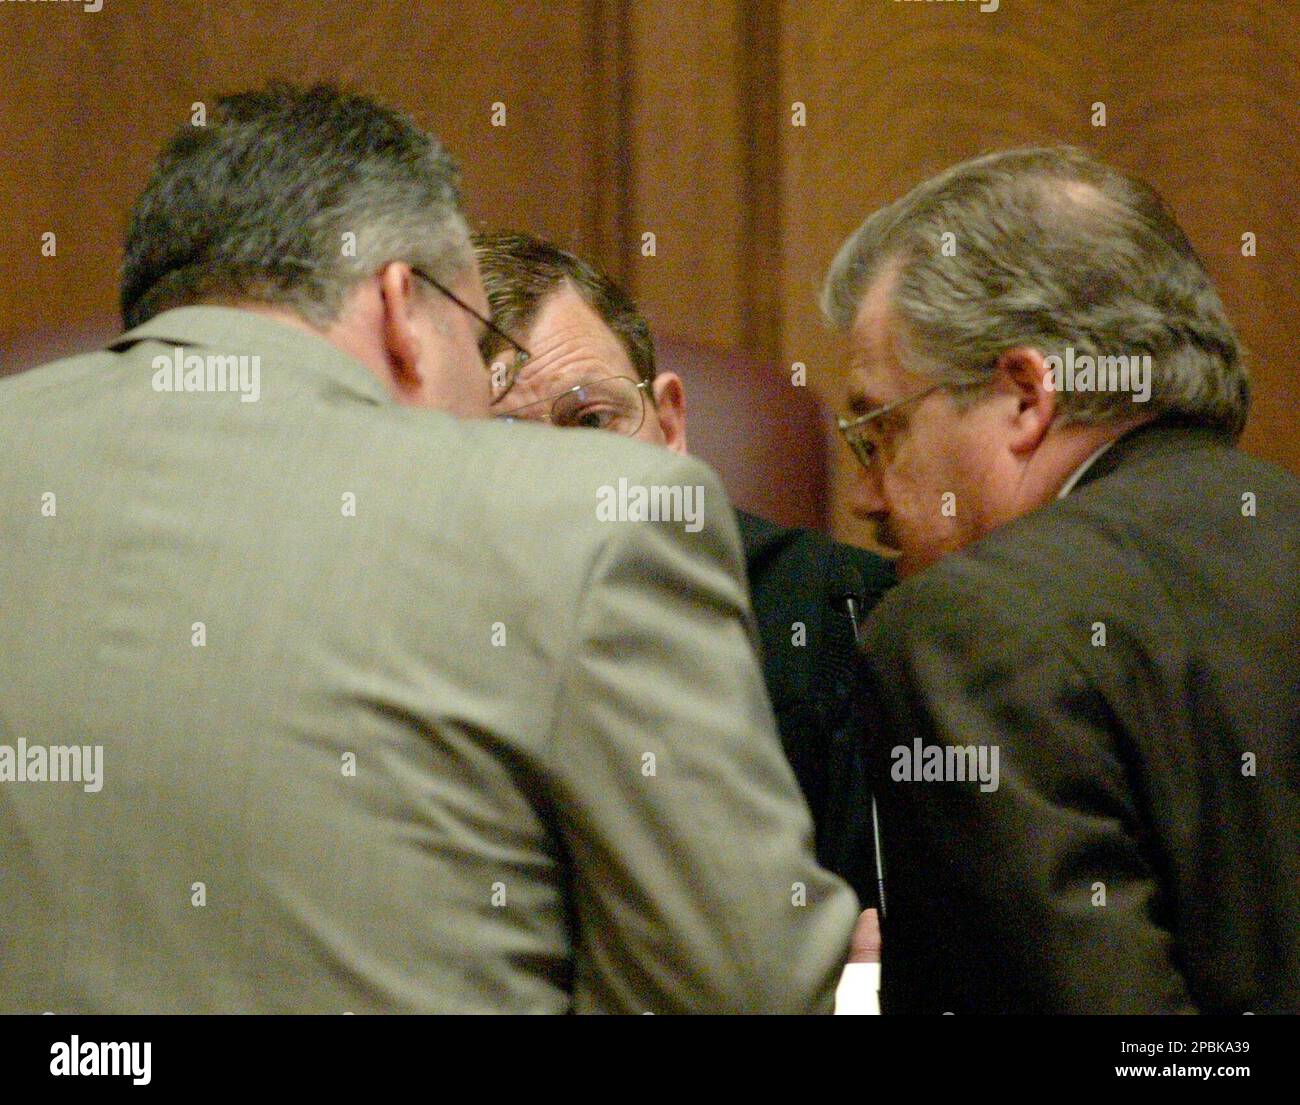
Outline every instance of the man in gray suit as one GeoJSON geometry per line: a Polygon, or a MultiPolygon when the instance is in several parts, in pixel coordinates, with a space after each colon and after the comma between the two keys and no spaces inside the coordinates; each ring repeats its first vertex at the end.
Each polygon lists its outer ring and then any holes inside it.
{"type": "MultiPolygon", "coordinates": [[[[279,86],[223,99],[205,128],[185,128],[166,149],[132,219],[121,300],[129,331],[107,350],[33,371],[0,384],[4,552],[0,566],[0,907],[6,926],[0,1009],[55,1012],[384,1011],[828,1011],[857,910],[851,892],[813,862],[810,819],[779,746],[759,669],[735,523],[715,476],[699,463],[610,435],[572,435],[447,416],[483,416],[492,396],[478,347],[489,325],[448,156],[405,118],[354,95],[279,86]]],[[[525,355],[519,348],[495,375],[504,390],[525,355]]]]}

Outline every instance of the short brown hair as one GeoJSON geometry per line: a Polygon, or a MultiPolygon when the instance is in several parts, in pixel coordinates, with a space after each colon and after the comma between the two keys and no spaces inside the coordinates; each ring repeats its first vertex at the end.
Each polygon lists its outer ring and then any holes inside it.
{"type": "MultiPolygon", "coordinates": [[[[474,234],[472,240],[494,322],[509,334],[527,332],[548,296],[568,284],[591,306],[623,344],[640,379],[652,381],[656,373],[653,343],[648,325],[627,292],[605,275],[579,257],[525,232],[495,232],[474,234]]],[[[501,341],[488,334],[484,353],[487,358],[500,351],[501,341]]]]}

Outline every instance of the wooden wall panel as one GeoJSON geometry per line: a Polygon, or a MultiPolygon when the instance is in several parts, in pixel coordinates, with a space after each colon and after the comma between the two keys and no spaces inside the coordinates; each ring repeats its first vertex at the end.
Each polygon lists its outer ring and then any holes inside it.
{"type": "Polygon", "coordinates": [[[622,21],[619,62],[606,65],[622,73],[619,163],[623,195],[617,231],[622,250],[612,268],[629,287],[656,332],[776,358],[780,353],[780,205],[779,201],[780,45],[779,0],[618,0],[610,3],[622,21]],[[642,234],[655,234],[655,256],[644,255],[642,234]]]}
{"type": "Polygon", "coordinates": [[[1237,0],[1202,6],[1158,4],[1152,0],[1130,0],[1091,20],[1089,31],[1101,57],[1113,59],[1111,114],[1101,151],[1115,162],[1150,179],[1163,192],[1207,264],[1248,353],[1253,380],[1252,412],[1242,444],[1250,451],[1300,472],[1300,364],[1300,296],[1297,292],[1297,188],[1300,171],[1294,136],[1300,128],[1300,7],[1286,0],[1237,0]],[[1257,256],[1242,256],[1242,234],[1257,235],[1257,256]],[[1155,48],[1149,28],[1160,28],[1155,48]]]}
{"type": "Polygon", "coordinates": [[[280,76],[303,82],[332,78],[407,109],[443,139],[462,163],[468,210],[478,222],[531,228],[585,252],[596,247],[601,228],[591,186],[596,176],[597,73],[593,65],[596,4],[590,0],[521,6],[508,0],[469,0],[424,5],[395,0],[361,0],[335,5],[247,0],[219,5],[193,0],[105,0],[102,11],[88,14],[73,4],[0,4],[0,142],[5,152],[0,180],[5,213],[0,232],[5,279],[0,284],[0,333],[62,325],[115,311],[121,243],[128,213],[145,180],[153,156],[175,127],[188,120],[191,103],[280,76]],[[58,258],[40,257],[40,234],[49,228],[58,235],[58,258]],[[506,127],[491,127],[491,104],[506,103],[506,127]]]}
{"type": "Polygon", "coordinates": [[[704,0],[639,0],[628,5],[630,64],[628,137],[631,174],[623,273],[653,328],[684,338],[730,346],[742,346],[743,297],[740,275],[744,225],[744,119],[739,95],[741,22],[736,4],[704,0]],[[654,257],[642,254],[642,234],[654,233],[654,257]]]}

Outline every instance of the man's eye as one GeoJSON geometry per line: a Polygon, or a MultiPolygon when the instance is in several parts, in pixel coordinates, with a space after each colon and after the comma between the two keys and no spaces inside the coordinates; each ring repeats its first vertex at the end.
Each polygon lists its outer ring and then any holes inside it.
{"type": "Polygon", "coordinates": [[[588,407],[566,414],[558,424],[569,427],[599,429],[603,430],[608,428],[614,416],[614,412],[610,408],[600,407],[588,407]]]}

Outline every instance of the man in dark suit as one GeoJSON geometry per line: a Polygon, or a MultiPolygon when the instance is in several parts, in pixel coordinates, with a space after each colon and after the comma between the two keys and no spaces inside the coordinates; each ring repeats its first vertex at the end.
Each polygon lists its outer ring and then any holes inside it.
{"type": "MultiPolygon", "coordinates": [[[[862,618],[894,580],[891,564],[878,555],[833,541],[813,530],[785,527],[738,510],[751,596],[761,640],[765,678],[784,748],[813,815],[818,861],[853,885],[865,910],[877,903],[870,797],[856,718],[864,691],[855,661],[855,618],[862,618]]],[[[475,248],[494,319],[503,330],[519,334],[532,353],[506,401],[494,406],[498,417],[607,430],[662,446],[684,456],[687,452],[684,392],[680,376],[657,370],[649,327],[625,291],[585,261],[539,238],[523,233],[476,234],[475,248]]],[[[484,353],[489,360],[503,350],[503,344],[489,337],[484,353]]]]}
{"type": "Polygon", "coordinates": [[[854,621],[863,618],[894,582],[890,562],[865,550],[839,543],[813,530],[782,526],[743,511],[737,511],[753,606],[761,639],[764,676],[784,748],[813,814],[818,861],[853,885],[864,908],[877,908],[878,898],[869,783],[859,721],[866,690],[861,669],[855,662],[857,628],[854,621]]]}
{"type": "Polygon", "coordinates": [[[840,422],[863,467],[858,508],[900,552],[901,585],[876,608],[866,631],[875,730],[871,769],[881,810],[886,889],[882,1004],[886,1012],[1300,1012],[1300,481],[1233,448],[1246,420],[1248,387],[1236,338],[1201,261],[1153,189],[1073,149],[1025,149],[987,156],[952,168],[870,217],[842,248],[828,275],[823,306],[853,344],[856,415],[840,422]]]}

